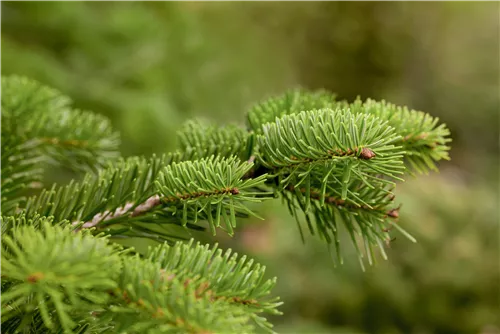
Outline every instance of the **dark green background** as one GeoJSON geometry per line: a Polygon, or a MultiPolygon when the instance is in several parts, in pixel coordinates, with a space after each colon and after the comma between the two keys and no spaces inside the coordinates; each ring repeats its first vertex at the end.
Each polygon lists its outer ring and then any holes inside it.
{"type": "MultiPolygon", "coordinates": [[[[399,235],[389,251],[389,261],[383,261],[363,273],[352,250],[347,247],[344,267],[334,268],[325,246],[312,236],[302,245],[294,220],[278,202],[260,206],[265,221],[243,221],[233,240],[221,234],[216,238],[222,245],[257,257],[279,281],[276,292],[284,301],[284,316],[272,319],[280,333],[500,333],[499,284],[498,173],[499,95],[499,3],[495,2],[177,2],[4,2],[2,6],[2,74],[23,74],[55,87],[74,99],[76,107],[108,115],[123,137],[122,151],[125,156],[166,152],[176,147],[175,131],[185,119],[202,116],[220,123],[243,122],[245,113],[254,102],[292,87],[326,88],[337,93],[342,98],[353,99],[357,96],[388,100],[437,115],[451,128],[453,136],[452,160],[441,164],[441,172],[410,179],[398,187],[397,196],[403,204],[400,221],[420,242],[413,244],[399,235]]],[[[211,241],[207,234],[196,237],[211,241]]]]}

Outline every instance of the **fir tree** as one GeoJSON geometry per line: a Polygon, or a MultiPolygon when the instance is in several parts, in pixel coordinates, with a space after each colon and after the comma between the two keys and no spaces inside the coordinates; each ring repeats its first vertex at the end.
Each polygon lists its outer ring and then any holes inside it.
{"type": "Polygon", "coordinates": [[[279,313],[279,298],[269,296],[276,280],[265,278],[265,267],[244,256],[186,239],[186,232],[203,229],[202,221],[206,221],[213,236],[220,229],[233,236],[238,218],[259,217],[255,204],[273,198],[281,198],[297,221],[300,234],[304,228],[324,241],[342,264],[339,232],[346,229],[358,251],[360,262],[374,263],[376,248],[384,258],[392,227],[412,239],[397,222],[399,211],[393,193],[396,183],[411,174],[415,175],[438,169],[435,163],[448,158],[449,130],[436,119],[425,113],[373,100],[340,101],[328,92],[296,89],[257,104],[247,112],[247,128],[235,125],[221,126],[199,121],[188,121],[178,133],[180,145],[177,151],[160,156],[119,158],[119,137],[106,118],[90,112],[72,109],[70,100],[55,90],[23,77],[2,77],[1,170],[2,204],[2,331],[7,333],[249,333],[264,329],[272,332],[272,326],[264,316],[279,313]],[[36,191],[43,180],[44,169],[60,164],[85,174],[81,180],[36,191]],[[120,244],[125,238],[147,238],[159,243],[144,254],[120,244]]]}

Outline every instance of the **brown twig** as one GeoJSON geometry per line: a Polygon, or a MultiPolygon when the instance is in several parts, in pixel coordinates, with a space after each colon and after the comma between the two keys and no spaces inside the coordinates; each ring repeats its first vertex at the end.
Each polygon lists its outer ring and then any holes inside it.
{"type": "Polygon", "coordinates": [[[47,138],[39,138],[39,140],[43,143],[47,144],[63,146],[80,147],[87,147],[88,145],[88,141],[82,140],[61,140],[57,138],[51,138],[45,137],[47,138]]]}
{"type": "MultiPolygon", "coordinates": [[[[325,196],[325,203],[332,204],[338,206],[342,206],[346,208],[357,209],[372,210],[376,210],[378,209],[371,208],[365,205],[358,206],[347,202],[345,200],[332,196],[325,196]]],[[[389,210],[391,211],[386,212],[386,216],[393,218],[399,218],[399,207],[389,210]]],[[[311,198],[317,200],[321,199],[321,194],[319,191],[311,190],[310,193],[311,198]]],[[[286,190],[293,191],[296,189],[293,185],[286,186],[286,190]]],[[[301,193],[306,193],[306,188],[298,188],[301,193]]],[[[390,200],[393,201],[394,199],[394,195],[391,195],[390,200]]]]}
{"type": "MultiPolygon", "coordinates": [[[[134,204],[135,203],[128,202],[123,206],[116,209],[115,211],[111,212],[107,210],[101,213],[96,214],[91,221],[84,222],[81,228],[90,228],[96,226],[98,223],[116,218],[124,215],[130,212],[130,216],[134,217],[142,215],[150,211],[161,204],[161,200],[158,195],[154,195],[146,200],[145,202],[139,205],[131,212],[130,211],[134,204]]],[[[71,225],[77,225],[81,223],[80,221],[74,221],[71,225]]]]}
{"type": "MultiPolygon", "coordinates": [[[[238,188],[234,187],[232,188],[228,187],[226,188],[209,192],[198,192],[190,194],[179,194],[175,197],[168,197],[162,198],[158,195],[152,196],[145,201],[137,206],[131,211],[135,204],[136,203],[129,202],[112,212],[108,210],[101,213],[96,214],[90,221],[84,222],[81,228],[89,228],[94,227],[99,224],[99,223],[130,214],[130,217],[137,217],[145,214],[164,203],[179,201],[179,199],[183,200],[216,195],[227,194],[238,195],[240,192],[238,188]]],[[[77,225],[81,223],[81,221],[74,221],[71,225],[77,225]]]]}

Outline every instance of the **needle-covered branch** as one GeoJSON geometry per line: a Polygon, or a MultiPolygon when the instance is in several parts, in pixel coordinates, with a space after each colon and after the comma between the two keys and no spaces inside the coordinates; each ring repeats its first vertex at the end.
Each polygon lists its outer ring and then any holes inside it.
{"type": "Polygon", "coordinates": [[[235,305],[253,313],[252,318],[259,327],[270,329],[272,326],[263,318],[257,315],[259,313],[280,314],[275,308],[281,304],[278,298],[269,298],[269,294],[276,282],[276,278],[269,280],[264,279],[265,268],[245,256],[239,257],[237,253],[233,253],[230,249],[224,252],[215,245],[211,247],[207,245],[203,246],[198,243],[192,248],[193,240],[188,244],[182,244],[178,243],[173,247],[164,246],[151,249],[146,258],[151,261],[160,263],[163,269],[178,278],[187,279],[198,276],[206,278],[213,283],[205,285],[204,290],[213,300],[222,300],[230,304],[235,305]]]}
{"type": "Polygon", "coordinates": [[[343,201],[336,182],[327,182],[324,196],[319,188],[323,184],[318,182],[311,186],[309,201],[305,196],[306,188],[290,186],[285,189],[282,197],[287,205],[290,212],[296,219],[303,241],[304,237],[302,230],[302,215],[304,216],[309,232],[313,235],[317,235],[329,245],[333,244],[333,250],[338,263],[343,263],[340,235],[346,231],[358,253],[362,267],[365,252],[370,265],[375,261],[374,247],[379,249],[384,259],[387,259],[384,247],[391,241],[390,231],[394,228],[411,240],[416,240],[398,224],[399,208],[394,203],[393,185],[385,185],[372,189],[365,187],[361,181],[357,180],[349,183],[348,188],[357,200],[348,199],[343,201]]]}
{"type": "MultiPolygon", "coordinates": [[[[255,215],[244,203],[249,202],[261,202],[265,193],[255,191],[259,186],[263,185],[267,175],[263,175],[249,180],[244,178],[254,164],[246,162],[241,162],[236,158],[221,158],[213,156],[205,159],[171,164],[161,171],[156,186],[162,196],[162,202],[167,204],[172,203],[182,214],[181,222],[185,225],[190,220],[195,224],[199,215],[209,221],[212,232],[215,236],[215,228],[220,226],[221,217],[225,224],[227,233],[233,236],[233,229],[236,225],[236,213],[255,215]],[[188,216],[194,217],[189,220],[188,216]]],[[[171,214],[178,214],[177,209],[171,214]]]]}
{"type": "Polygon", "coordinates": [[[109,299],[107,291],[117,285],[113,279],[120,271],[119,247],[110,245],[108,239],[101,237],[97,238],[85,231],[74,233],[72,227],[66,223],[52,224],[52,218],[38,217],[27,224],[25,218],[21,216],[17,219],[10,218],[8,224],[18,225],[2,234],[2,247],[1,258],[2,280],[13,283],[7,288],[2,289],[2,328],[5,323],[13,325],[12,320],[20,317],[24,319],[18,326],[28,325],[34,315],[39,313],[45,327],[49,329],[63,328],[67,331],[76,326],[78,317],[74,315],[92,311],[98,305],[105,305],[109,299]]]}
{"type": "Polygon", "coordinates": [[[213,233],[223,220],[227,233],[232,234],[236,223],[236,216],[255,215],[245,204],[252,202],[259,202],[264,198],[262,193],[253,190],[264,183],[266,175],[253,179],[243,179],[244,175],[251,169],[253,164],[239,161],[236,157],[227,159],[216,157],[193,161],[177,162],[184,158],[182,154],[172,154],[148,159],[142,158],[131,158],[117,162],[102,170],[96,175],[88,173],[82,182],[71,182],[68,186],[59,187],[55,185],[49,190],[43,190],[40,195],[28,199],[25,207],[18,209],[25,211],[27,216],[38,214],[45,216],[51,216],[58,220],[66,219],[83,228],[95,227],[117,237],[144,237],[167,241],[177,240],[182,232],[179,226],[195,229],[201,229],[196,224],[198,220],[208,220],[213,233]]]}
{"type": "Polygon", "coordinates": [[[252,154],[253,146],[253,135],[244,129],[233,124],[222,126],[218,126],[206,121],[197,121],[191,120],[186,122],[178,133],[178,143],[182,152],[193,152],[193,156],[201,158],[215,156],[231,157],[236,156],[243,160],[248,160],[252,154]]]}
{"type": "Polygon", "coordinates": [[[264,279],[265,268],[244,257],[239,258],[229,250],[224,253],[215,247],[179,243],[174,246],[159,245],[151,249],[145,257],[127,255],[130,251],[125,252],[101,235],[96,237],[86,231],[75,232],[74,227],[66,222],[55,224],[45,217],[38,218],[28,224],[23,216],[14,221],[10,219],[9,224],[19,226],[2,234],[2,278],[3,282],[2,301],[2,326],[15,332],[31,326],[37,326],[38,330],[68,331],[77,332],[84,327],[113,328],[114,333],[126,330],[131,333],[179,333],[254,332],[256,324],[270,332],[272,326],[259,313],[280,314],[275,308],[282,303],[267,297],[275,283],[275,279],[269,280],[264,279]],[[14,321],[21,316],[25,321],[14,321]]]}
{"type": "Polygon", "coordinates": [[[118,157],[119,135],[112,128],[109,120],[101,115],[90,112],[76,110],[71,107],[71,100],[56,90],[44,86],[33,80],[17,76],[2,77],[2,96],[1,100],[2,112],[2,131],[15,130],[14,136],[20,135],[24,136],[26,141],[31,141],[49,162],[62,164],[75,169],[95,169],[103,165],[110,159],[118,157]],[[10,129],[3,128],[4,123],[9,125],[10,129]]]}
{"type": "Polygon", "coordinates": [[[155,210],[157,206],[151,207],[151,211],[137,217],[132,217],[133,212],[155,194],[154,182],[161,168],[173,160],[178,159],[179,155],[172,154],[167,156],[144,158],[135,158],[123,159],[99,171],[97,175],[91,173],[87,174],[81,182],[72,182],[65,186],[54,185],[51,189],[42,191],[39,195],[29,198],[25,206],[18,209],[25,212],[28,217],[37,214],[44,216],[52,216],[56,221],[65,219],[84,228],[95,227],[113,235],[124,236],[139,235],[156,239],[163,240],[169,236],[169,224],[164,224],[163,233],[154,233],[155,224],[147,224],[156,222],[155,210]]]}
{"type": "Polygon", "coordinates": [[[441,160],[449,160],[449,156],[448,152],[450,148],[447,143],[451,142],[449,129],[443,124],[439,124],[439,118],[430,116],[429,114],[419,111],[413,110],[382,101],[378,102],[368,98],[364,103],[358,98],[355,102],[349,105],[350,110],[354,113],[369,114],[376,116],[387,121],[396,131],[401,137],[398,144],[402,145],[406,153],[404,157],[414,171],[421,173],[427,173],[428,169],[437,170],[436,163],[441,160]]]}
{"type": "MultiPolygon", "coordinates": [[[[319,179],[325,184],[331,179],[339,181],[338,185],[342,192],[341,197],[344,201],[349,195],[347,185],[351,179],[358,178],[371,188],[385,180],[381,176],[398,180],[398,175],[403,174],[404,168],[402,160],[404,153],[399,146],[393,144],[400,138],[394,133],[394,129],[378,118],[368,115],[353,115],[347,111],[333,111],[329,109],[324,109],[283,116],[272,123],[264,124],[262,134],[257,136],[257,140],[259,149],[258,160],[262,165],[270,169],[270,173],[278,176],[281,188],[292,184],[296,186],[302,184],[306,189],[306,196],[310,197],[310,185],[313,178],[319,179]]],[[[323,197],[326,190],[321,186],[323,197]]]]}
{"type": "Polygon", "coordinates": [[[1,206],[3,214],[12,214],[17,206],[26,199],[25,194],[25,190],[38,188],[42,179],[43,169],[39,166],[43,159],[36,151],[31,143],[27,141],[21,134],[15,136],[7,129],[7,125],[2,123],[2,127],[1,142],[2,146],[1,153],[1,206]]]}
{"type": "Polygon", "coordinates": [[[248,129],[189,121],[179,131],[180,151],[159,157],[115,159],[119,139],[106,118],[91,113],[72,110],[69,98],[26,78],[2,77],[2,200],[2,328],[5,332],[140,333],[252,333],[258,328],[271,331],[271,326],[262,314],[278,314],[279,300],[268,296],[276,281],[264,277],[265,268],[243,257],[211,247],[176,242],[187,239],[189,230],[204,230],[199,221],[206,221],[213,234],[220,228],[233,235],[238,217],[257,216],[250,207],[273,194],[281,197],[297,220],[302,237],[302,216],[310,233],[324,240],[342,264],[341,238],[351,239],[361,259],[365,253],[370,264],[375,261],[374,249],[378,247],[383,255],[392,227],[413,240],[398,224],[399,207],[394,204],[394,186],[404,177],[405,161],[418,173],[434,169],[438,161],[448,158],[449,129],[427,114],[372,100],[351,102],[335,101],[335,96],[325,91],[294,90],[256,105],[247,115],[248,129]],[[92,169],[81,181],[53,187],[26,199],[24,191],[41,184],[42,164],[47,159],[79,169],[92,169]],[[121,239],[134,237],[149,238],[162,243],[143,254],[120,245],[121,239]]]}
{"type": "Polygon", "coordinates": [[[395,129],[395,133],[401,138],[393,144],[397,146],[402,146],[405,153],[405,160],[414,172],[425,173],[430,169],[436,170],[436,163],[442,160],[449,160],[448,150],[449,152],[450,132],[444,123],[439,124],[439,119],[421,111],[412,110],[406,107],[398,106],[383,101],[378,102],[368,98],[364,103],[359,98],[352,103],[345,101],[336,101],[335,97],[322,91],[293,90],[280,96],[272,97],[260,103],[249,111],[247,117],[248,122],[253,131],[260,133],[266,123],[275,122],[276,118],[280,118],[285,115],[291,115],[315,109],[328,108],[335,110],[349,111],[354,114],[369,114],[377,117],[395,129]]]}
{"type": "Polygon", "coordinates": [[[279,96],[273,96],[253,106],[247,115],[247,121],[250,128],[257,133],[262,132],[262,125],[272,122],[285,115],[289,115],[305,111],[328,108],[334,109],[337,106],[336,95],[324,90],[320,90],[312,92],[302,89],[293,89],[279,96]]]}

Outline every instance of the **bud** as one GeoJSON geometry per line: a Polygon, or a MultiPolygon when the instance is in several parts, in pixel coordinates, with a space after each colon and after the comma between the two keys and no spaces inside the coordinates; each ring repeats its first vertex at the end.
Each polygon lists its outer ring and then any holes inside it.
{"type": "Polygon", "coordinates": [[[362,159],[368,160],[373,158],[374,156],[375,158],[375,153],[371,150],[368,148],[363,148],[361,151],[360,156],[358,156],[362,159]]]}

